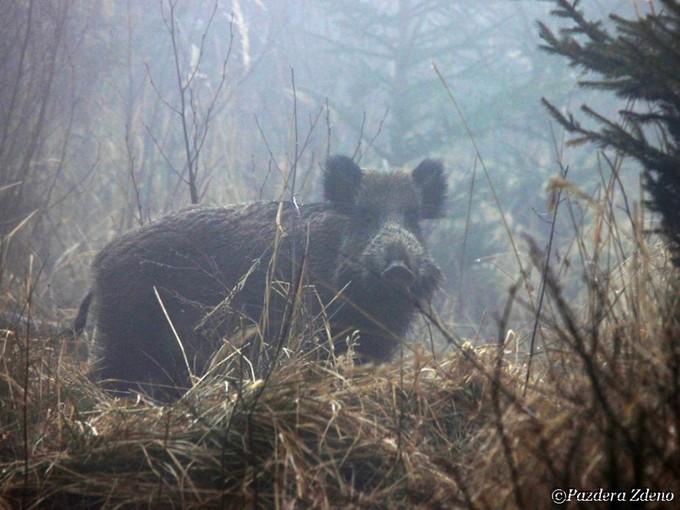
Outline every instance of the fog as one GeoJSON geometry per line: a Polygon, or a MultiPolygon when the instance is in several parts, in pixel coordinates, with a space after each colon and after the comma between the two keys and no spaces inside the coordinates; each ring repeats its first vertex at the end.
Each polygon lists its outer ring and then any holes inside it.
{"type": "MultiPolygon", "coordinates": [[[[594,148],[567,144],[569,138],[550,118],[540,101],[543,96],[564,111],[576,111],[584,102],[610,115],[623,106],[606,94],[578,87],[579,70],[541,49],[536,19],[556,28],[561,21],[551,16],[552,2],[484,0],[402,0],[394,1],[304,0],[162,1],[8,0],[0,6],[1,43],[0,48],[0,233],[2,237],[0,295],[4,309],[20,310],[27,301],[43,316],[68,321],[89,283],[88,267],[97,251],[116,235],[191,203],[217,204],[295,196],[301,202],[320,200],[320,171],[328,154],[348,154],[368,168],[411,168],[426,156],[445,160],[450,186],[448,217],[426,228],[431,251],[447,277],[436,306],[448,323],[463,335],[491,334],[510,287],[519,281],[519,265],[531,266],[526,255],[526,234],[544,246],[552,228],[544,182],[568,169],[568,178],[588,193],[595,193],[603,181],[601,162],[594,148]]],[[[611,12],[630,18],[636,14],[633,0],[588,1],[582,6],[590,16],[605,20],[611,12]]],[[[571,248],[573,217],[555,227],[557,251],[564,257],[571,248]]],[[[638,172],[633,168],[624,177],[635,184],[638,172]]]]}

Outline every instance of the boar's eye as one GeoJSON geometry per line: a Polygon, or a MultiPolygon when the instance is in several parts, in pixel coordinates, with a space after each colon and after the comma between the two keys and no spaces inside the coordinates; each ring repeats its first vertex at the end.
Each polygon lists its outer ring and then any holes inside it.
{"type": "Polygon", "coordinates": [[[378,215],[375,210],[369,206],[363,205],[358,205],[355,210],[355,215],[363,219],[369,220],[374,218],[378,215]]]}
{"type": "Polygon", "coordinates": [[[404,217],[407,223],[419,223],[422,218],[420,208],[416,207],[410,207],[405,210],[404,217]]]}
{"type": "Polygon", "coordinates": [[[353,219],[357,225],[370,225],[380,221],[380,213],[373,207],[367,204],[357,204],[354,208],[352,213],[353,219]]]}

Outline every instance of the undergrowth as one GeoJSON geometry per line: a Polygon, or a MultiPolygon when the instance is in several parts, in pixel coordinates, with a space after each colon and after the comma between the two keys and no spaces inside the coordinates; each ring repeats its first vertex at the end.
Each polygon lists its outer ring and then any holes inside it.
{"type": "MultiPolygon", "coordinates": [[[[6,507],[41,508],[115,508],[130,507],[223,508],[262,507],[285,508],[419,508],[550,508],[553,491],[560,488],[577,505],[586,497],[633,498],[639,488],[658,500],[680,495],[680,453],[677,434],[680,429],[680,329],[676,275],[662,245],[642,236],[635,214],[622,218],[612,205],[615,186],[605,186],[601,196],[586,197],[565,181],[561,183],[563,210],[585,199],[590,219],[579,223],[570,256],[599,263],[581,266],[581,295],[567,298],[563,286],[564,266],[546,265],[546,254],[530,240],[529,255],[545,294],[533,354],[506,343],[474,345],[444,333],[455,346],[445,357],[414,346],[404,359],[380,366],[355,366],[347,356],[328,364],[300,352],[274,368],[268,378],[248,380],[236,387],[222,376],[205,377],[177,402],[162,406],[144,397],[112,398],[87,378],[87,366],[72,340],[7,328],[2,331],[0,378],[0,502],[6,507]]],[[[652,500],[649,508],[670,504],[652,500]]]]}

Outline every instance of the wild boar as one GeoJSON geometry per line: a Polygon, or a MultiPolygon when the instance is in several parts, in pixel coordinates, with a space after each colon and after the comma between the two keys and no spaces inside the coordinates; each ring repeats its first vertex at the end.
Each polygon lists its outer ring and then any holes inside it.
{"type": "Polygon", "coordinates": [[[349,157],[333,156],[327,161],[323,179],[325,202],[301,205],[285,202],[259,202],[211,208],[188,208],[168,215],[111,241],[94,259],[92,288],[81,304],[74,330],[83,331],[91,303],[100,347],[99,375],[113,390],[124,391],[136,388],[161,396],[163,387],[177,388],[187,385],[188,370],[203,374],[212,354],[223,344],[254,328],[267,345],[242,345],[256,368],[282,337],[291,315],[293,299],[304,288],[302,306],[309,317],[325,317],[330,335],[317,331],[314,341],[340,353],[347,349],[347,336],[358,330],[355,356],[359,362],[390,360],[417,311],[417,303],[430,299],[441,280],[440,270],[426,253],[419,222],[443,216],[447,185],[442,163],[427,158],[410,172],[382,172],[362,170],[349,157]]]}

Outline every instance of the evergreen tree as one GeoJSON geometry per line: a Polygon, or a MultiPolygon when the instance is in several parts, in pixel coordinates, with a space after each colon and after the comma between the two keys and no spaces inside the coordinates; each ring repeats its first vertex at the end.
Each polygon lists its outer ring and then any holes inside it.
{"type": "Polygon", "coordinates": [[[658,0],[662,8],[633,20],[611,15],[612,28],[608,31],[602,23],[586,20],[582,11],[578,10],[578,1],[556,0],[557,6],[552,15],[570,20],[571,27],[560,30],[558,37],[543,24],[539,23],[541,38],[547,43],[541,47],[549,52],[567,57],[571,66],[598,73],[598,79],[579,81],[581,86],[610,91],[627,101],[627,108],[621,111],[619,120],[609,119],[585,105],[581,107],[586,116],[595,121],[595,129],[587,128],[571,115],[564,115],[551,103],[543,99],[552,116],[567,130],[603,148],[610,147],[634,158],[643,166],[644,184],[649,194],[648,207],[660,215],[660,231],[666,236],[676,266],[680,266],[680,4],[675,0],[658,0]]]}

